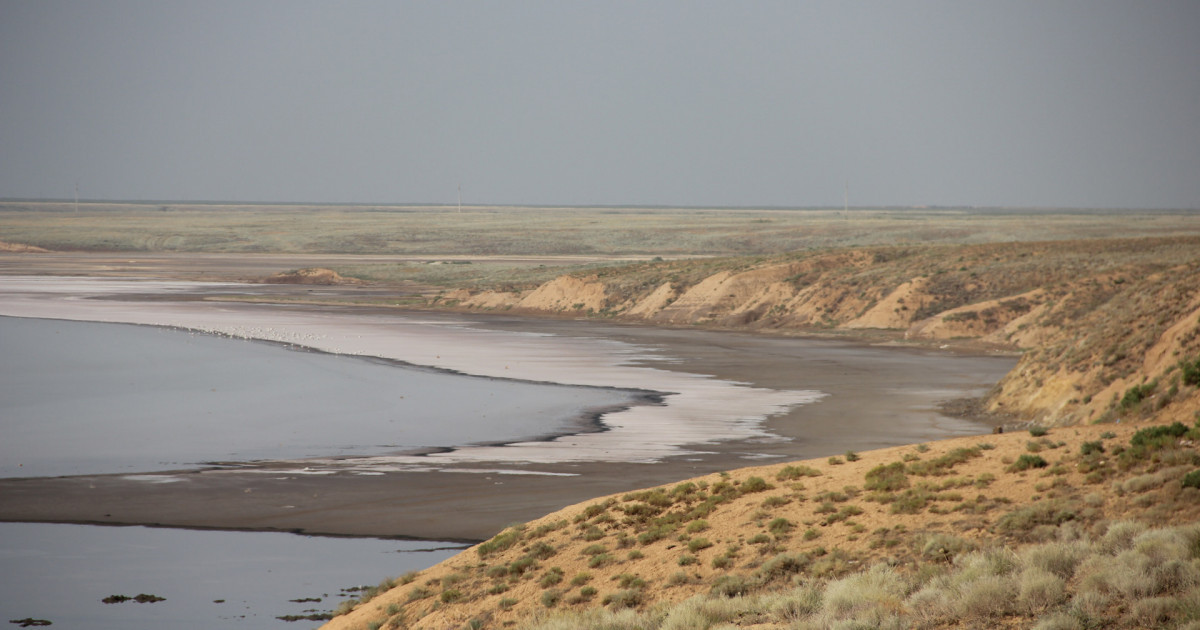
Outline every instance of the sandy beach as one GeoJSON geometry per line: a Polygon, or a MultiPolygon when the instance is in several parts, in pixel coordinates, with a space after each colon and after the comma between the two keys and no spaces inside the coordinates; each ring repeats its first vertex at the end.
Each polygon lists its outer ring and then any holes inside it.
{"type": "Polygon", "coordinates": [[[581,321],[403,312],[384,309],[259,305],[212,301],[214,295],[257,291],[256,285],[4,277],[0,315],[153,324],[302,345],[329,352],[378,356],[466,373],[534,381],[646,389],[668,394],[662,405],[636,406],[605,416],[606,431],[510,445],[467,448],[432,455],[258,464],[241,469],[168,471],[173,483],[162,483],[163,477],[107,475],[0,480],[0,520],[161,525],[184,527],[279,530],[313,533],[475,540],[488,537],[510,522],[526,520],[586,498],[763,461],[798,459],[990,431],[990,426],[946,416],[937,411],[941,401],[980,395],[1012,366],[1013,357],[965,355],[927,349],[872,346],[849,342],[640,327],[581,321]]]}

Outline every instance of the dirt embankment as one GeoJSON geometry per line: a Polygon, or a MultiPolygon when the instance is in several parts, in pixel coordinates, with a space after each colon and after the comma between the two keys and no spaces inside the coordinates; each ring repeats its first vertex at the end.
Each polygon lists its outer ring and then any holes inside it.
{"type": "Polygon", "coordinates": [[[1200,406],[1195,386],[1183,377],[1182,363],[1200,359],[1200,238],[1186,237],[955,246],[870,248],[748,260],[668,261],[627,266],[580,276],[564,276],[525,291],[459,291],[432,299],[432,304],[471,309],[603,317],[660,324],[782,331],[878,330],[912,341],[963,341],[1027,352],[1019,364],[986,399],[987,410],[1053,425],[1161,413],[1188,419],[1200,406]]]}
{"type": "Polygon", "coordinates": [[[262,282],[270,284],[332,285],[362,284],[361,280],[345,277],[332,270],[324,268],[305,268],[291,271],[277,273],[265,278],[262,282]]]}
{"type": "Polygon", "coordinates": [[[47,253],[52,251],[41,247],[22,243],[15,243],[0,241],[0,252],[13,253],[47,253]]]}

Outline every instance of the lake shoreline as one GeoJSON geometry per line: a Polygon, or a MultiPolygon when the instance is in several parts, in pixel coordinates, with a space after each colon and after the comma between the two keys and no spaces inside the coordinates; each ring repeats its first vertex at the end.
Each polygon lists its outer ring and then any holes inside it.
{"type": "MultiPolygon", "coordinates": [[[[511,445],[478,449],[479,459],[454,459],[437,452],[404,460],[407,470],[386,467],[369,470],[346,468],[311,475],[294,461],[255,466],[255,471],[212,468],[169,472],[179,482],[154,483],[124,475],[0,479],[0,521],[83,523],[297,532],[307,534],[473,541],[486,539],[510,523],[528,520],[589,498],[767,461],[784,461],[990,431],[989,425],[947,417],[935,408],[940,401],[979,395],[1012,367],[1013,358],[940,353],[922,348],[883,348],[847,341],[768,337],[748,334],[627,327],[611,324],[498,316],[471,316],[470,325],[525,335],[553,335],[588,348],[614,340],[651,346],[672,361],[654,363],[649,357],[629,358],[633,372],[648,364],[665,373],[675,370],[777,391],[802,388],[829,394],[815,402],[780,409],[735,439],[691,442],[676,451],[646,450],[655,460],[635,451],[627,461],[520,461],[543,451],[511,445]],[[516,454],[506,460],[486,459],[499,452],[516,454]]],[[[149,303],[129,302],[115,316],[146,321],[150,310],[166,313],[195,306],[235,310],[243,320],[271,318],[294,312],[385,318],[401,315],[393,309],[381,314],[368,308],[283,307],[173,303],[156,299],[149,303]]],[[[64,314],[80,316],[77,302],[64,314]]],[[[493,370],[503,375],[508,366],[497,363],[493,370]]],[[[437,317],[426,312],[413,317],[437,317]]]]}

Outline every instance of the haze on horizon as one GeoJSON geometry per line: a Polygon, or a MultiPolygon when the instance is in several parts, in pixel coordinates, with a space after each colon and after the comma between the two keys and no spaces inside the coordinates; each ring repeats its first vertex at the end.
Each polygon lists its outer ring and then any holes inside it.
{"type": "Polygon", "coordinates": [[[851,205],[950,205],[1200,209],[1200,2],[1177,1],[841,2],[463,2],[164,0],[0,0],[0,198],[72,198],[77,183],[81,198],[349,203],[455,203],[461,185],[463,202],[523,205],[841,206],[848,181],[851,205]]]}

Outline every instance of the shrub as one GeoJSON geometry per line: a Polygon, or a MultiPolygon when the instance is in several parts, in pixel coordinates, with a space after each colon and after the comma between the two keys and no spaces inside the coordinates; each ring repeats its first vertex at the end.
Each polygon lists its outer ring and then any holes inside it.
{"type": "Polygon", "coordinates": [[[740,485],[740,491],[745,494],[760,492],[775,488],[760,477],[755,476],[751,476],[740,485]]]}
{"type": "Polygon", "coordinates": [[[758,574],[763,582],[768,582],[786,577],[804,571],[810,562],[810,558],[804,554],[795,554],[781,553],[768,560],[760,567],[758,574]]]}
{"type": "Polygon", "coordinates": [[[776,478],[779,481],[784,481],[798,479],[802,477],[812,477],[821,476],[822,473],[811,467],[804,465],[787,465],[777,473],[776,478]]]}
{"type": "Polygon", "coordinates": [[[906,468],[908,473],[921,476],[946,474],[956,465],[967,461],[973,458],[981,456],[982,452],[979,447],[958,447],[939,457],[929,460],[912,462],[906,468]]]}
{"type": "Polygon", "coordinates": [[[1124,394],[1119,403],[1120,410],[1128,410],[1138,405],[1152,394],[1157,386],[1157,379],[1141,385],[1136,385],[1128,389],[1124,394]]]}
{"type": "Polygon", "coordinates": [[[1041,437],[1047,435],[1049,431],[1047,427],[1037,425],[1030,427],[1029,431],[1030,435],[1034,437],[1041,437]]]}
{"type": "Polygon", "coordinates": [[[504,610],[508,610],[517,604],[518,600],[514,598],[502,598],[498,603],[499,607],[504,610]]]}
{"type": "Polygon", "coordinates": [[[574,586],[580,586],[585,584],[590,581],[593,577],[591,573],[585,572],[579,572],[576,576],[572,578],[571,584],[574,586]]]}
{"type": "Polygon", "coordinates": [[[604,544],[594,544],[586,547],[581,551],[582,555],[594,556],[605,553],[609,550],[604,544]]]}
{"type": "Polygon", "coordinates": [[[1033,537],[1035,527],[1042,525],[1056,526],[1068,520],[1072,520],[1077,516],[1071,506],[1055,501],[1039,501],[1027,506],[1016,509],[1000,517],[996,523],[996,528],[1000,533],[1026,538],[1033,537]]]}
{"type": "Polygon", "coordinates": [[[762,502],[761,507],[766,508],[774,508],[786,505],[791,502],[791,499],[783,496],[770,496],[762,502]]]}
{"type": "Polygon", "coordinates": [[[892,492],[908,487],[908,481],[903,462],[896,462],[889,464],[876,466],[865,474],[864,489],[886,492],[892,492]]]}
{"type": "Polygon", "coordinates": [[[642,603],[644,596],[641,590],[634,589],[628,589],[607,595],[602,599],[602,604],[610,607],[615,610],[627,608],[635,608],[642,603]]]}
{"type": "Polygon", "coordinates": [[[551,608],[557,605],[562,598],[562,592],[557,589],[551,589],[542,593],[541,600],[542,605],[547,608],[551,608]]]}
{"type": "Polygon", "coordinates": [[[1045,459],[1038,455],[1026,454],[1022,454],[1016,461],[1006,469],[1010,472],[1017,472],[1027,470],[1031,468],[1043,468],[1049,465],[1045,459]]]}
{"type": "Polygon", "coordinates": [[[456,589],[449,589],[442,592],[440,596],[440,601],[443,603],[451,603],[457,601],[462,598],[462,592],[456,589]]]}
{"type": "Polygon", "coordinates": [[[1080,454],[1086,456],[1095,453],[1104,453],[1105,449],[1101,441],[1089,441],[1081,443],[1080,454]]]}
{"type": "Polygon", "coordinates": [[[673,529],[670,525],[658,525],[650,528],[638,535],[637,540],[641,545],[648,545],[656,541],[666,537],[672,533],[673,529]]]}
{"type": "Polygon", "coordinates": [[[1182,383],[1185,385],[1200,386],[1200,358],[1190,361],[1180,361],[1182,383]]]}
{"type": "Polygon", "coordinates": [[[540,541],[530,546],[527,555],[539,559],[546,559],[553,556],[557,553],[557,549],[553,545],[540,541]]]}
{"type": "Polygon", "coordinates": [[[522,533],[520,527],[511,527],[498,534],[490,540],[479,545],[476,549],[477,554],[481,557],[485,557],[493,553],[506,550],[511,547],[519,541],[522,533]]]}
{"type": "Polygon", "coordinates": [[[700,536],[689,541],[687,547],[692,553],[714,546],[708,539],[701,537],[700,536]]]}
{"type": "Polygon", "coordinates": [[[680,571],[674,573],[669,577],[667,582],[668,586],[679,586],[688,584],[693,580],[686,572],[680,571]]]}
{"type": "Polygon", "coordinates": [[[1021,575],[1019,581],[1018,603],[1030,613],[1036,613],[1059,604],[1066,598],[1066,591],[1065,584],[1062,578],[1052,573],[1035,568],[1024,571],[1021,575]]]}
{"type": "Polygon", "coordinates": [[[933,494],[924,484],[918,487],[906,489],[903,493],[897,495],[890,508],[892,513],[903,514],[914,514],[918,513],[925,508],[929,501],[933,499],[933,494]]]}
{"type": "Polygon", "coordinates": [[[1173,443],[1175,439],[1188,433],[1188,428],[1180,422],[1174,422],[1173,424],[1150,427],[1138,431],[1131,437],[1131,445],[1147,447],[1151,449],[1164,447],[1173,443]]]}
{"type": "Polygon", "coordinates": [[[1186,474],[1181,480],[1182,487],[1200,488],[1200,470],[1196,470],[1186,474]]]}
{"type": "Polygon", "coordinates": [[[938,533],[930,536],[922,543],[921,556],[929,560],[948,562],[953,560],[956,556],[974,549],[975,545],[968,540],[951,535],[938,533]]]}
{"type": "Polygon", "coordinates": [[[780,517],[774,519],[768,523],[768,530],[772,533],[778,536],[783,535],[789,532],[794,528],[794,524],[789,521],[785,518],[780,517]]]}
{"type": "Polygon", "coordinates": [[[544,589],[562,583],[564,575],[562,569],[558,567],[553,567],[545,574],[544,574],[539,582],[539,586],[544,589]]]}
{"type": "Polygon", "coordinates": [[[593,556],[588,562],[588,568],[599,568],[605,566],[614,562],[614,558],[610,554],[603,553],[593,556]]]}
{"type": "Polygon", "coordinates": [[[825,589],[824,600],[824,609],[836,617],[844,617],[858,611],[862,611],[877,607],[895,610],[899,608],[908,589],[905,580],[892,569],[882,564],[877,564],[867,570],[830,582],[825,589]]]}
{"type": "Polygon", "coordinates": [[[555,522],[542,525],[533,530],[529,535],[530,538],[539,538],[551,532],[567,527],[568,523],[566,520],[562,520],[555,522]]]}
{"type": "Polygon", "coordinates": [[[854,462],[859,460],[860,456],[856,452],[852,451],[847,451],[845,454],[845,458],[847,462],[854,462]]]}
{"type": "Polygon", "coordinates": [[[687,533],[692,534],[701,532],[709,528],[709,524],[706,520],[701,519],[690,522],[686,529],[687,533]]]}
{"type": "Polygon", "coordinates": [[[714,595],[721,597],[738,597],[746,594],[752,590],[753,583],[746,576],[737,575],[722,575],[716,579],[710,592],[714,595]]]}
{"type": "Polygon", "coordinates": [[[817,538],[822,534],[813,528],[809,528],[804,532],[803,537],[804,540],[809,541],[813,540],[817,538]]]}
{"type": "Polygon", "coordinates": [[[830,456],[827,461],[831,465],[840,465],[845,462],[839,457],[835,456],[830,456]]]}
{"type": "Polygon", "coordinates": [[[677,561],[679,566],[687,566],[692,565],[698,563],[698,559],[696,556],[689,554],[684,554],[677,561]]]}

